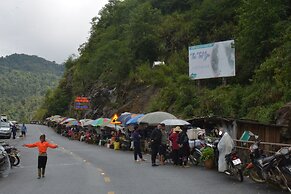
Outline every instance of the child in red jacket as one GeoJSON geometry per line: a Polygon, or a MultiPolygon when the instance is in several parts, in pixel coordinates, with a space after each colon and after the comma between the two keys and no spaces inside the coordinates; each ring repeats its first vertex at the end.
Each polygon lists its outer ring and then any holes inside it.
{"type": "Polygon", "coordinates": [[[32,148],[37,147],[39,151],[38,162],[38,179],[39,179],[45,175],[45,171],[47,160],[47,147],[55,149],[59,146],[55,144],[50,144],[50,143],[46,141],[45,136],[43,133],[40,137],[40,141],[32,144],[26,144],[22,145],[25,147],[32,148]]]}

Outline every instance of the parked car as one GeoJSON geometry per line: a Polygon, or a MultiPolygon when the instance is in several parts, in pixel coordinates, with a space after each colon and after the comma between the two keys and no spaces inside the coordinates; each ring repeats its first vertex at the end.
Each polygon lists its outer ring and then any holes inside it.
{"type": "Polygon", "coordinates": [[[34,120],[30,121],[30,124],[39,124],[39,122],[34,120]]]}
{"type": "Polygon", "coordinates": [[[7,115],[3,114],[0,115],[0,120],[6,122],[8,122],[8,118],[7,115]]]}
{"type": "Polygon", "coordinates": [[[12,130],[9,123],[7,122],[5,122],[1,121],[0,124],[0,138],[6,138],[10,139],[11,138],[11,134],[12,130]]]}
{"type": "Polygon", "coordinates": [[[17,121],[9,121],[9,124],[11,128],[14,124],[16,127],[17,131],[19,131],[21,127],[19,125],[17,121]]]}

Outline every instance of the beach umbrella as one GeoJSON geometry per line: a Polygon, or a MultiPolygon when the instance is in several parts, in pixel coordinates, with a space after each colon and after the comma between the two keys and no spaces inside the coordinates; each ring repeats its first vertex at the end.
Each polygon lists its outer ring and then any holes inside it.
{"type": "Polygon", "coordinates": [[[50,116],[52,117],[48,117],[44,120],[48,120],[47,121],[52,119],[54,117],[50,116]]]}
{"type": "Polygon", "coordinates": [[[123,113],[118,117],[117,121],[123,122],[122,121],[122,120],[132,114],[129,112],[125,112],[123,113]]]}
{"type": "Polygon", "coordinates": [[[146,114],[143,116],[138,120],[138,124],[147,124],[151,126],[155,126],[159,124],[163,121],[167,119],[176,119],[176,117],[175,116],[171,114],[166,112],[162,112],[158,111],[159,112],[154,112],[146,114]]]}
{"type": "Polygon", "coordinates": [[[84,127],[84,126],[88,126],[91,125],[91,124],[93,120],[91,119],[82,119],[78,122],[82,123],[80,125],[84,127]]]}
{"type": "Polygon", "coordinates": [[[91,125],[94,126],[104,126],[108,124],[110,124],[111,120],[112,119],[106,118],[99,118],[91,122],[91,125]]]}
{"type": "Polygon", "coordinates": [[[59,116],[61,115],[55,115],[51,117],[50,116],[50,120],[54,122],[58,122],[64,118],[64,117],[59,116]]]}
{"type": "Polygon", "coordinates": [[[180,119],[167,119],[161,122],[162,123],[163,123],[167,126],[177,126],[188,125],[192,125],[188,122],[180,119]]]}
{"type": "Polygon", "coordinates": [[[138,114],[132,113],[128,114],[125,116],[124,116],[120,119],[117,120],[120,121],[122,124],[122,126],[126,126],[126,123],[131,119],[139,115],[140,114],[138,114]]]}
{"type": "Polygon", "coordinates": [[[126,113],[122,113],[118,118],[117,121],[120,121],[124,127],[125,125],[125,124],[128,120],[132,118],[133,113],[125,112],[126,113]]]}
{"type": "Polygon", "coordinates": [[[126,125],[134,125],[138,124],[138,119],[139,119],[145,115],[143,114],[138,114],[138,115],[130,119],[126,122],[126,125]]]}
{"type": "Polygon", "coordinates": [[[63,119],[60,123],[61,124],[65,124],[71,121],[76,121],[76,119],[72,118],[67,118],[63,119]]]}
{"type": "Polygon", "coordinates": [[[66,127],[75,126],[79,126],[80,124],[81,123],[76,120],[71,120],[73,121],[69,121],[66,123],[66,127]]]}

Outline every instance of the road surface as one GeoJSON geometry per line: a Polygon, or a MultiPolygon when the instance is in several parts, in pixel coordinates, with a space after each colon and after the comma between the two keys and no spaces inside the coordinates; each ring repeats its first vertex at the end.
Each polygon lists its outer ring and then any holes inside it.
{"type": "Polygon", "coordinates": [[[147,162],[134,163],[132,152],[118,151],[67,139],[55,133],[52,129],[45,126],[37,125],[27,125],[28,129],[28,134],[26,138],[18,138],[15,140],[9,140],[10,144],[15,145],[21,152],[21,163],[19,167],[13,168],[7,178],[0,178],[0,194],[191,194],[250,194],[285,193],[265,184],[257,184],[246,178],[243,183],[238,182],[234,179],[223,174],[200,167],[182,168],[169,165],[156,167],[152,167],[150,161],[150,156],[146,155],[147,162]],[[36,142],[42,133],[46,133],[48,141],[58,144],[60,148],[48,150],[48,161],[46,173],[46,177],[41,179],[37,179],[37,149],[32,149],[21,147],[22,144],[36,142]]]}

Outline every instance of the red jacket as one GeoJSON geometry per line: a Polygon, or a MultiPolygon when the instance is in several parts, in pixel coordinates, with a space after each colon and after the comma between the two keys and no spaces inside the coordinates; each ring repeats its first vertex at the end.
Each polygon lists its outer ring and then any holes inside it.
{"type": "Polygon", "coordinates": [[[178,150],[179,149],[178,140],[178,135],[180,134],[173,132],[170,136],[169,138],[172,143],[172,149],[174,150],[178,150]]]}

